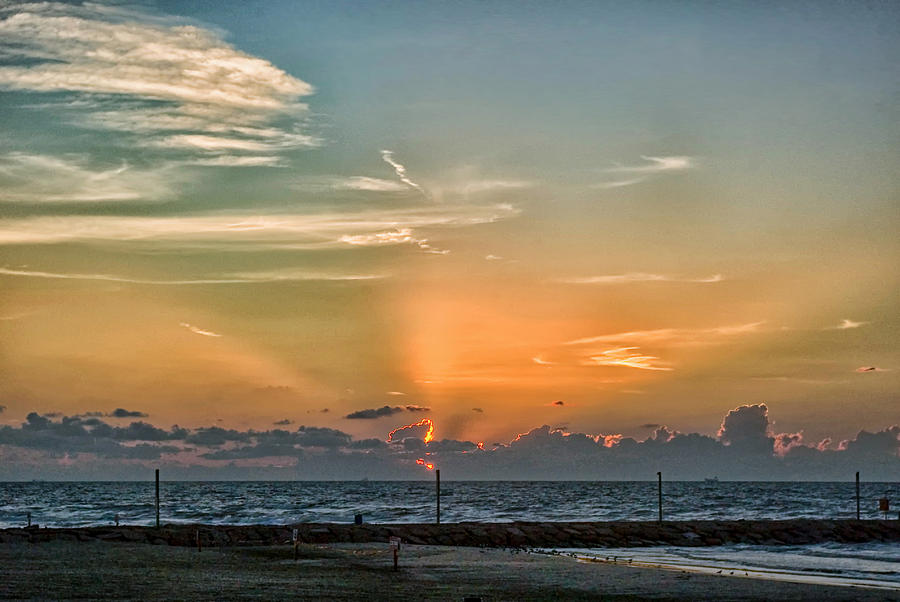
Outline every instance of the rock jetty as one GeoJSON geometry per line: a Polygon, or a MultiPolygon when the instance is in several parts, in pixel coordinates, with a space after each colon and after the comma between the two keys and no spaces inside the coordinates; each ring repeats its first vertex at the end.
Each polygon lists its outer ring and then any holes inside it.
{"type": "Polygon", "coordinates": [[[140,526],[105,526],[74,528],[16,528],[0,530],[0,544],[44,542],[58,540],[77,541],[140,542],[151,544],[177,546],[196,546],[198,537],[203,547],[289,544],[292,540],[294,528],[301,543],[386,542],[393,536],[411,544],[502,547],[628,547],[666,545],[689,546],[712,546],[729,544],[798,545],[828,542],[850,543],[863,542],[900,542],[900,520],[832,520],[794,519],[784,520],[597,522],[544,522],[412,524],[375,524],[303,523],[282,526],[264,525],[163,524],[160,528],[140,526]]]}

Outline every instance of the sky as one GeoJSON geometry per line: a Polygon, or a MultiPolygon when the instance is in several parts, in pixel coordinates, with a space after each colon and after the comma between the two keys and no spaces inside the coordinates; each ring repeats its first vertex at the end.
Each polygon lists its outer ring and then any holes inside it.
{"type": "Polygon", "coordinates": [[[0,2],[0,479],[125,477],[157,465],[182,478],[427,478],[419,458],[446,470],[445,478],[654,478],[658,466],[684,478],[848,478],[860,463],[893,476],[900,467],[900,236],[900,37],[895,3],[442,2],[0,2]]]}

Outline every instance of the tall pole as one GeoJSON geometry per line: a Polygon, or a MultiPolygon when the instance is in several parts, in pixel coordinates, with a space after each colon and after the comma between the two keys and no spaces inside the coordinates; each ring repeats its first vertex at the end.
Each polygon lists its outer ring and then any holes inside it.
{"type": "Polygon", "coordinates": [[[661,472],[657,472],[658,478],[658,521],[661,522],[663,521],[662,496],[662,479],[661,472]]]}
{"type": "Polygon", "coordinates": [[[857,520],[860,520],[860,474],[857,470],[856,475],[856,516],[857,520]]]}
{"type": "Polygon", "coordinates": [[[160,499],[159,476],[159,469],[155,469],[155,487],[156,509],[156,527],[159,528],[160,526],[160,499]]]}
{"type": "Polygon", "coordinates": [[[435,472],[436,476],[436,524],[440,524],[440,471],[438,468],[435,472]]]}

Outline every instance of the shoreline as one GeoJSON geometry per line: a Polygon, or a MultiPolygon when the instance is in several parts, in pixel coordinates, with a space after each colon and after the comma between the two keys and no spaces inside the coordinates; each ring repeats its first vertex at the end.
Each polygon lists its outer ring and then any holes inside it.
{"type": "Polygon", "coordinates": [[[866,578],[844,577],[812,571],[806,572],[784,569],[751,567],[735,562],[726,567],[716,564],[703,564],[673,561],[659,561],[635,560],[631,558],[623,558],[621,562],[616,560],[612,561],[589,553],[574,551],[574,557],[578,562],[608,564],[646,569],[666,570],[707,575],[718,575],[743,579],[752,579],[827,586],[860,588],[893,593],[900,595],[900,583],[866,578]]]}
{"type": "Polygon", "coordinates": [[[750,579],[647,567],[577,562],[569,556],[524,553],[518,550],[448,546],[402,545],[398,571],[394,571],[388,543],[300,544],[295,557],[291,546],[256,546],[197,549],[124,542],[110,545],[99,540],[86,542],[54,540],[34,545],[0,544],[0,566],[5,566],[4,579],[0,581],[0,599],[183,599],[202,600],[245,599],[358,600],[378,597],[400,600],[463,600],[468,596],[485,602],[535,600],[698,600],[794,600],[849,601],[900,600],[900,592],[750,579]]]}

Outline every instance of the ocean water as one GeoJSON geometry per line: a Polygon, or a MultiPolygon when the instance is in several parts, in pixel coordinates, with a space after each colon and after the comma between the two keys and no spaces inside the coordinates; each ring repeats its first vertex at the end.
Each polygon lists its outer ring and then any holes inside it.
{"type": "MultiPolygon", "coordinates": [[[[377,481],[331,482],[161,482],[161,521],[174,523],[199,522],[211,524],[285,524],[297,522],[352,522],[356,513],[362,513],[366,522],[391,523],[433,522],[435,515],[435,483],[418,481],[383,482],[377,481]]],[[[443,481],[441,499],[442,522],[477,521],[488,522],[533,521],[657,520],[657,484],[653,482],[482,482],[443,481]]],[[[663,485],[665,520],[724,519],[853,518],[856,510],[855,483],[722,482],[715,483],[693,482],[668,482],[663,485]]],[[[117,514],[123,524],[150,525],[155,522],[154,482],[0,482],[0,527],[23,526],[29,512],[34,522],[46,526],[67,527],[111,524],[117,514]]],[[[900,483],[861,483],[862,518],[879,518],[878,498],[892,498],[894,520],[900,507],[900,483]]]]}

